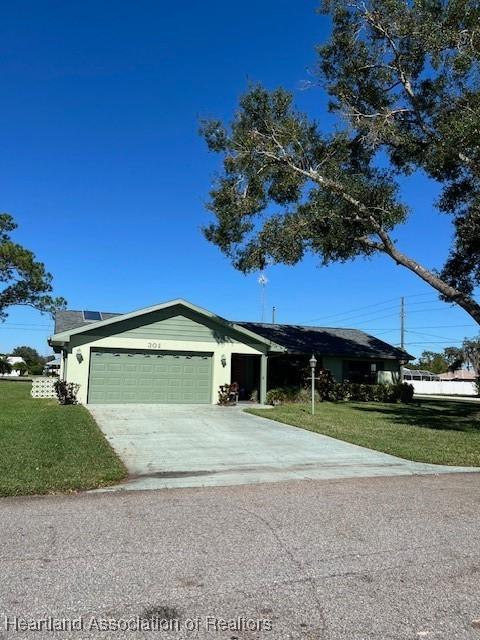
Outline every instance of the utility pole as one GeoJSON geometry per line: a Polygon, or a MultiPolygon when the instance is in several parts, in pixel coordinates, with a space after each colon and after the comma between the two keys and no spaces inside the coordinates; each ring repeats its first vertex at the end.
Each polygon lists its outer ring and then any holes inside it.
{"type": "Polygon", "coordinates": [[[275,324],[275,318],[276,308],[274,305],[272,308],[272,324],[275,324]]]}
{"type": "Polygon", "coordinates": [[[402,295],[400,302],[400,343],[401,349],[404,349],[405,345],[405,300],[403,296],[402,295]]]}

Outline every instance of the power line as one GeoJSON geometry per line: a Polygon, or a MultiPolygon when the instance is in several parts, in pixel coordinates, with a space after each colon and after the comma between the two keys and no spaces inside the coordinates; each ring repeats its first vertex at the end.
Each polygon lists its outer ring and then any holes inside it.
{"type": "MultiPolygon", "coordinates": [[[[414,326],[413,330],[414,329],[439,329],[448,328],[446,329],[455,328],[465,328],[480,329],[479,327],[473,327],[470,325],[432,325],[430,326],[414,326]]],[[[371,330],[380,331],[397,331],[399,327],[391,327],[387,328],[383,327],[371,329],[371,330]]],[[[391,314],[394,315],[396,314],[391,314]]]]}
{"type": "MultiPolygon", "coordinates": [[[[323,316],[319,318],[316,318],[304,321],[305,322],[310,322],[323,321],[332,318],[340,317],[349,316],[356,313],[357,311],[361,311],[366,309],[370,309],[374,307],[382,306],[388,303],[396,300],[396,298],[392,298],[387,300],[380,302],[363,306],[364,307],[352,308],[352,309],[327,316],[323,316]]],[[[364,313],[360,315],[365,315],[364,313]]]]}
{"type": "Polygon", "coordinates": [[[430,337],[448,340],[450,340],[452,339],[445,336],[444,336],[433,334],[420,332],[416,331],[409,330],[406,332],[422,336],[430,337]]]}
{"type": "Polygon", "coordinates": [[[438,344],[442,345],[457,344],[462,344],[464,340],[450,340],[448,341],[422,341],[408,342],[406,346],[417,345],[425,345],[438,344]]]}
{"type": "MultiPolygon", "coordinates": [[[[383,316],[377,317],[377,313],[380,313],[384,311],[394,310],[398,309],[398,304],[388,306],[372,311],[359,314],[350,315],[342,314],[336,314],[336,316],[328,316],[321,318],[316,318],[304,322],[323,322],[333,318],[337,317],[337,322],[341,323],[360,322],[361,323],[383,318],[389,316],[383,316]]],[[[422,309],[416,309],[410,313],[417,313],[428,312],[434,310],[445,310],[445,307],[440,306],[433,309],[432,308],[422,309]]],[[[432,301],[426,301],[420,304],[432,304],[432,301]]],[[[391,315],[398,315],[398,313],[390,314],[391,315]]],[[[387,304],[384,301],[382,305],[387,304]]]]}
{"type": "Polygon", "coordinates": [[[448,328],[474,328],[476,329],[478,327],[473,327],[470,325],[432,325],[430,326],[425,326],[413,327],[416,329],[429,329],[448,328]]]}
{"type": "Polygon", "coordinates": [[[47,325],[20,323],[2,323],[0,327],[10,326],[22,328],[34,328],[38,327],[43,328],[50,328],[53,326],[53,322],[51,325],[47,325]]]}
{"type": "Polygon", "coordinates": [[[409,312],[412,313],[424,313],[432,311],[440,311],[440,310],[444,311],[447,309],[444,307],[436,307],[432,308],[424,309],[419,309],[409,312]]]}
{"type": "MultiPolygon", "coordinates": [[[[314,322],[323,322],[333,318],[340,318],[339,322],[349,322],[359,317],[357,312],[376,308],[398,300],[399,298],[395,297],[378,302],[363,306],[354,308],[341,312],[311,319],[302,321],[303,323],[314,322]]],[[[409,303],[409,306],[415,306],[429,304],[436,301],[439,302],[439,297],[429,292],[428,293],[416,294],[411,294],[403,296],[406,299],[422,297],[427,297],[427,300],[409,303]]],[[[371,314],[367,311],[366,314],[360,314],[360,318],[371,314]]],[[[445,301],[443,305],[451,305],[455,304],[445,301]]],[[[446,306],[442,306],[437,308],[445,310],[446,306]]],[[[390,307],[386,308],[381,310],[388,310],[390,307]]],[[[425,309],[426,312],[433,309],[425,309]]],[[[449,308],[457,308],[452,306],[449,308]]]]}
{"type": "MultiPolygon", "coordinates": [[[[51,329],[44,328],[46,329],[36,328],[28,328],[26,329],[20,329],[20,330],[29,331],[36,331],[40,332],[47,333],[52,330],[51,329]]],[[[4,327],[4,330],[16,331],[18,332],[20,327],[4,327]]]]}
{"type": "MultiPolygon", "coordinates": [[[[398,311],[395,312],[375,319],[379,320],[391,317],[397,317],[398,319],[398,311]]],[[[369,322],[369,320],[367,320],[363,322],[360,322],[360,324],[364,324],[364,322],[369,322]]]]}

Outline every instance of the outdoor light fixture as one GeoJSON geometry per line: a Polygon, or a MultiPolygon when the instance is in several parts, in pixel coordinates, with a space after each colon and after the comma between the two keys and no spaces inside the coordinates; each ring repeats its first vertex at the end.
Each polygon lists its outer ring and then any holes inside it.
{"type": "Polygon", "coordinates": [[[76,352],[76,358],[79,364],[80,363],[83,361],[83,356],[81,350],[82,349],[77,349],[76,352]]]}
{"type": "Polygon", "coordinates": [[[311,412],[313,416],[315,412],[315,369],[317,364],[317,360],[313,353],[309,362],[311,370],[311,412]]]}
{"type": "Polygon", "coordinates": [[[221,363],[223,367],[226,367],[227,363],[227,359],[225,355],[226,354],[222,354],[221,359],[221,363]]]}

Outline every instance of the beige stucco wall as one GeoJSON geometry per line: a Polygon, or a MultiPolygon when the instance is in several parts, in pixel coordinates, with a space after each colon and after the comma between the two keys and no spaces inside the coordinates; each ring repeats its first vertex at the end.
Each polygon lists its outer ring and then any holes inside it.
{"type": "Polygon", "coordinates": [[[398,361],[392,360],[384,360],[384,371],[379,371],[377,377],[377,381],[380,383],[396,383],[400,382],[400,365],[398,361]]]}
{"type": "Polygon", "coordinates": [[[69,348],[66,370],[66,381],[80,384],[78,398],[81,403],[87,403],[90,354],[92,348],[133,349],[159,351],[199,351],[213,354],[212,361],[213,376],[212,385],[212,405],[218,401],[218,389],[221,384],[230,383],[231,379],[231,357],[232,353],[259,355],[266,352],[266,346],[255,345],[255,347],[231,339],[227,342],[218,343],[212,342],[166,340],[156,341],[145,339],[123,338],[120,334],[107,337],[95,337],[79,334],[72,337],[69,348]],[[224,367],[221,362],[222,355],[226,356],[226,366],[224,367]],[[78,350],[83,358],[80,363],[77,357],[78,350]]]}

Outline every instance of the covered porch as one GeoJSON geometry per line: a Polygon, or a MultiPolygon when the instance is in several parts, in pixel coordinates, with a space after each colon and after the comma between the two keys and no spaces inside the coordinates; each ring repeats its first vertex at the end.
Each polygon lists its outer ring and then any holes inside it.
{"type": "MultiPolygon", "coordinates": [[[[249,402],[265,404],[267,391],[271,389],[294,387],[302,387],[310,375],[309,361],[312,354],[300,353],[271,353],[267,355],[257,355],[233,353],[231,359],[231,377],[230,384],[238,384],[238,401],[243,402],[249,402]]],[[[321,368],[330,370],[336,382],[348,381],[353,383],[370,384],[399,381],[399,363],[393,360],[347,357],[322,356],[315,353],[317,360],[317,373],[321,368]]]]}

